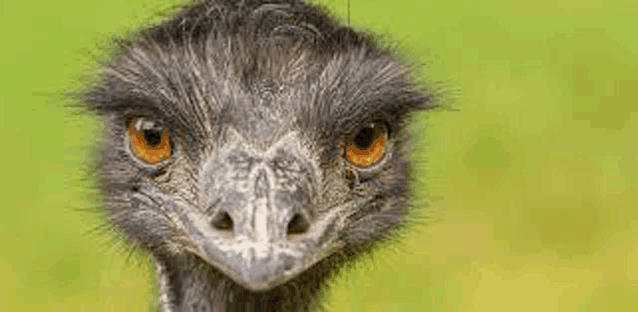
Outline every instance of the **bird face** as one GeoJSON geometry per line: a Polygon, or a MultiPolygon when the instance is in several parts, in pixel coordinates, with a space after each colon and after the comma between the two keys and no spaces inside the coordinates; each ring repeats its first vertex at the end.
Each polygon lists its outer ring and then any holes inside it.
{"type": "Polygon", "coordinates": [[[113,225],[127,234],[129,241],[151,252],[158,261],[179,262],[192,255],[249,292],[264,292],[289,283],[334,254],[356,251],[389,234],[406,216],[409,172],[406,122],[412,111],[425,107],[428,98],[410,81],[408,68],[397,61],[391,54],[347,29],[334,27],[324,16],[324,22],[289,24],[290,19],[275,19],[284,9],[299,10],[288,5],[265,6],[234,16],[235,22],[204,29],[202,25],[222,17],[202,9],[178,17],[175,21],[143,33],[138,39],[124,43],[118,58],[104,68],[102,82],[87,94],[87,106],[106,117],[100,169],[108,214],[113,225]],[[303,26],[320,33],[311,39],[293,34],[303,26]],[[230,26],[243,24],[239,32],[230,26]]]}
{"type": "MultiPolygon", "coordinates": [[[[353,213],[370,204],[374,195],[350,197],[336,201],[324,198],[326,190],[321,188],[325,173],[322,167],[322,154],[312,149],[314,145],[310,138],[299,131],[273,131],[282,134],[275,138],[251,132],[252,127],[238,127],[227,123],[221,133],[214,148],[209,148],[196,162],[178,161],[183,155],[175,154],[190,148],[177,136],[170,135],[175,131],[161,121],[143,117],[129,117],[124,145],[130,159],[140,166],[162,169],[179,177],[177,170],[188,163],[188,170],[194,173],[191,181],[179,183],[159,178],[148,179],[126,196],[137,210],[161,211],[164,217],[165,226],[178,233],[186,243],[182,248],[204,260],[240,285],[251,291],[264,291],[285,283],[324,258],[343,248],[345,244],[340,237],[353,213]],[[162,186],[173,185],[180,189],[192,189],[191,193],[181,197],[162,186]]],[[[370,171],[380,170],[384,156],[391,157],[391,144],[387,143],[388,131],[383,121],[378,121],[362,126],[354,136],[345,137],[337,146],[341,149],[335,162],[351,170],[362,169],[370,171]]],[[[338,183],[327,190],[333,194],[348,193],[344,183],[338,183]]]]}

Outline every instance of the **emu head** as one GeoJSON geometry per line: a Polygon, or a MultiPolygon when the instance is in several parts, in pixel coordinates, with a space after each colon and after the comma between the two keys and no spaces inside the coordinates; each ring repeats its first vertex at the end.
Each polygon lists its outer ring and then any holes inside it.
{"type": "Polygon", "coordinates": [[[110,222],[127,235],[130,242],[149,251],[157,261],[164,306],[178,306],[189,296],[211,305],[228,299],[229,293],[244,294],[248,301],[303,282],[314,293],[326,276],[352,255],[391,233],[408,215],[409,169],[406,125],[413,111],[427,107],[429,98],[411,80],[408,66],[397,59],[393,52],[380,47],[372,37],[339,25],[320,9],[297,1],[217,1],[193,5],[171,20],[140,32],[135,38],[121,42],[119,55],[102,69],[102,81],[87,93],[87,106],[106,118],[100,163],[101,183],[110,222]]]}

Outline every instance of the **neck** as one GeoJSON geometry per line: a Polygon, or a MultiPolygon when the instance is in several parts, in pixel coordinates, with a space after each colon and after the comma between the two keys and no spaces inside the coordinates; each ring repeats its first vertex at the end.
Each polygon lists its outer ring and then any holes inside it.
{"type": "Polygon", "coordinates": [[[160,312],[207,311],[243,311],[247,312],[256,311],[262,312],[271,311],[313,311],[320,308],[321,287],[332,272],[333,262],[337,259],[328,259],[319,263],[288,283],[264,292],[251,292],[241,287],[197,257],[190,255],[184,257],[165,259],[156,259],[157,275],[159,290],[160,312]]]}

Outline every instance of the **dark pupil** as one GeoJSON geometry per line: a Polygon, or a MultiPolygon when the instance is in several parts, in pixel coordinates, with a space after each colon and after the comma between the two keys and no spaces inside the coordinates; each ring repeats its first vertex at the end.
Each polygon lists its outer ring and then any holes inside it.
{"type": "Polygon", "coordinates": [[[152,127],[154,128],[144,129],[142,130],[146,143],[151,147],[156,147],[160,144],[162,135],[162,129],[159,127],[152,127]]]}
{"type": "Polygon", "coordinates": [[[374,128],[369,127],[363,129],[355,136],[354,141],[358,148],[362,149],[366,149],[369,148],[372,143],[375,130],[374,128]]]}

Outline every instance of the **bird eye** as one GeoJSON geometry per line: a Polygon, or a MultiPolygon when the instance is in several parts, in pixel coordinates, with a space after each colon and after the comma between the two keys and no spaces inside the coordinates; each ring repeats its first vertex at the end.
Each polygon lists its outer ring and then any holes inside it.
{"type": "Polygon", "coordinates": [[[140,159],[149,164],[156,164],[170,157],[171,153],[170,134],[170,129],[162,125],[162,123],[142,117],[136,117],[131,120],[128,126],[128,134],[130,138],[131,149],[140,159]]]}
{"type": "Polygon", "coordinates": [[[363,128],[347,143],[346,150],[346,159],[352,164],[359,167],[368,167],[378,162],[384,156],[387,141],[388,129],[382,122],[375,122],[363,128]]]}

